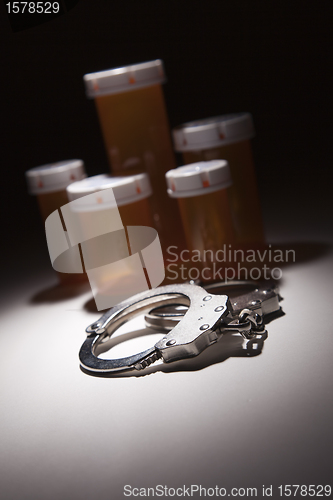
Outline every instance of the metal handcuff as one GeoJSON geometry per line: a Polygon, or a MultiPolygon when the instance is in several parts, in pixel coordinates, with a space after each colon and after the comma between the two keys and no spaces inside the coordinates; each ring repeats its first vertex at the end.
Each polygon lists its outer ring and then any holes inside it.
{"type": "Polygon", "coordinates": [[[112,373],[135,369],[140,370],[150,365],[160,358],[166,363],[196,356],[220,338],[225,332],[238,332],[246,339],[251,339],[258,335],[265,333],[264,316],[280,310],[278,288],[274,285],[264,286],[245,281],[240,282],[214,283],[203,287],[193,282],[159,287],[138,294],[120,303],[109,310],[97,321],[86,328],[87,337],[80,350],[79,357],[82,368],[88,372],[101,373],[112,373]],[[117,359],[102,359],[96,356],[96,349],[107,341],[118,328],[136,316],[145,314],[146,326],[166,332],[165,336],[152,347],[135,355],[117,359]],[[256,288],[248,293],[242,294],[230,300],[228,295],[217,295],[210,293],[217,289],[232,286],[241,287],[252,285],[256,288]]]}

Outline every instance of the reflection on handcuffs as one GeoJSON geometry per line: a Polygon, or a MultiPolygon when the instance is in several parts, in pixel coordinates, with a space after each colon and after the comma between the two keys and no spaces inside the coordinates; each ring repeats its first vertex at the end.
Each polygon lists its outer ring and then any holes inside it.
{"type": "Polygon", "coordinates": [[[136,295],[111,308],[101,318],[86,328],[87,338],[81,348],[79,355],[81,365],[84,370],[96,374],[103,374],[143,369],[160,359],[165,363],[191,358],[198,355],[227,332],[239,333],[247,340],[266,334],[264,317],[280,311],[278,287],[273,283],[265,284],[245,281],[205,284],[204,288],[192,282],[188,283],[162,286],[136,295]],[[145,314],[146,327],[164,332],[165,336],[152,347],[134,355],[117,359],[102,359],[96,356],[96,349],[107,341],[118,328],[140,314],[145,314]],[[219,289],[227,291],[229,295],[217,295],[213,292],[219,289]],[[253,289],[242,294],[246,288],[253,289]]]}

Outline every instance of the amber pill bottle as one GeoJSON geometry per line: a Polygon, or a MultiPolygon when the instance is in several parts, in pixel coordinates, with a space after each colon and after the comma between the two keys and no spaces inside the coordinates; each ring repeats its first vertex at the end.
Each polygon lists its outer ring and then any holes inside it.
{"type": "MultiPolygon", "coordinates": [[[[60,207],[68,203],[67,193],[66,190],[67,186],[86,177],[83,160],[78,159],[73,159],[44,165],[33,168],[25,172],[29,193],[36,196],[43,221],[45,222],[49,215],[55,211],[60,209],[60,207]]],[[[75,284],[86,280],[86,276],[82,273],[63,273],[57,272],[59,279],[62,284],[75,284]]]]}
{"type": "Polygon", "coordinates": [[[216,159],[224,159],[228,161],[230,168],[233,183],[229,190],[230,207],[234,224],[237,244],[247,246],[264,244],[264,233],[255,171],[250,141],[255,134],[252,116],[248,113],[240,113],[220,116],[186,123],[173,129],[173,138],[176,151],[181,152],[185,164],[216,159]]]}
{"type": "Polygon", "coordinates": [[[150,201],[152,209],[154,226],[158,232],[164,253],[169,245],[184,246],[184,242],[177,203],[168,197],[165,188],[164,176],[167,171],[176,167],[162,86],[165,79],[163,63],[160,59],[85,75],[84,80],[86,88],[87,96],[95,101],[111,171],[114,175],[125,176],[144,172],[148,173],[152,187],[152,194],[150,201]]]}
{"type": "MultiPolygon", "coordinates": [[[[210,161],[193,163],[170,171],[166,174],[167,190],[169,196],[177,199],[179,205],[189,253],[186,260],[191,262],[187,267],[193,266],[201,270],[206,269],[205,274],[197,277],[204,280],[211,279],[211,267],[216,260],[219,252],[235,242],[235,237],[228,196],[228,189],[232,183],[228,162],[221,160],[212,160],[210,161]]],[[[188,279],[196,279],[196,276],[189,274],[188,279]]]]}
{"type": "Polygon", "coordinates": [[[129,290],[134,294],[142,290],[136,290],[137,283],[136,264],[130,257],[131,253],[126,231],[127,226],[144,226],[153,227],[153,222],[150,207],[148,200],[152,193],[150,182],[147,174],[143,173],[124,177],[117,177],[106,174],[94,176],[72,184],[67,189],[72,215],[75,226],[74,231],[79,233],[78,238],[81,242],[81,247],[84,264],[88,275],[89,281],[99,309],[110,307],[110,297],[116,303],[128,297],[129,290]]]}

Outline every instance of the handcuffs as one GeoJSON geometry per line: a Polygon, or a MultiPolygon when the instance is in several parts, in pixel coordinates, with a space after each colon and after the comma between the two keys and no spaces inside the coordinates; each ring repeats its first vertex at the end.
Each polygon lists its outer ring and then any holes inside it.
{"type": "Polygon", "coordinates": [[[206,284],[204,288],[193,282],[188,283],[162,286],[140,293],[114,306],[86,329],[87,337],[80,350],[79,356],[81,365],[85,371],[101,374],[143,369],[160,358],[166,363],[196,356],[209,346],[217,341],[224,333],[231,332],[239,333],[246,339],[251,339],[265,332],[264,317],[280,310],[279,300],[281,299],[278,288],[274,284],[264,285],[247,281],[206,284]],[[111,337],[116,330],[131,319],[144,313],[146,326],[165,332],[165,336],[152,347],[134,355],[117,359],[102,359],[96,356],[96,349],[111,337]],[[212,291],[222,289],[254,286],[252,291],[235,296],[231,299],[228,295],[216,295],[212,291]]]}

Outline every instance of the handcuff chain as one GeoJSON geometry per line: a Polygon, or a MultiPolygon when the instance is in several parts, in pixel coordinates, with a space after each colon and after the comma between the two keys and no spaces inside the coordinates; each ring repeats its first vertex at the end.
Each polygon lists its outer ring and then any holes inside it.
{"type": "Polygon", "coordinates": [[[232,321],[221,323],[219,330],[222,335],[223,334],[229,332],[236,332],[241,334],[244,338],[248,340],[265,331],[265,325],[263,321],[263,317],[256,312],[248,309],[243,309],[237,317],[232,317],[232,321]]]}

